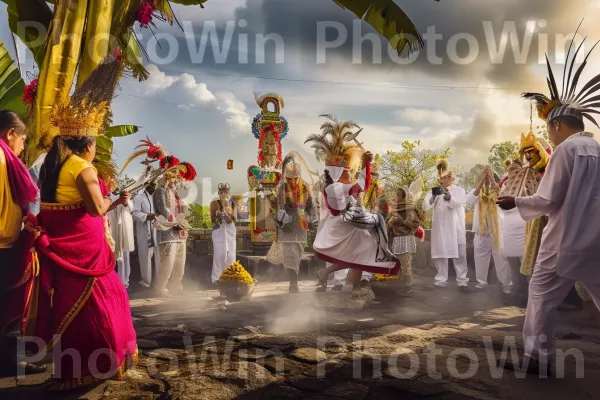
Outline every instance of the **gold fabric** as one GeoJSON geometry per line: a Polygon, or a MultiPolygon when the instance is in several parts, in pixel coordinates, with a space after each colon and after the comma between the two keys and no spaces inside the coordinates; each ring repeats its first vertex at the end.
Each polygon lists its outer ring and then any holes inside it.
{"type": "Polygon", "coordinates": [[[527,276],[532,276],[541,241],[543,230],[547,223],[547,218],[546,216],[527,222],[526,226],[525,247],[525,251],[521,267],[521,273],[527,276]]]}
{"type": "Polygon", "coordinates": [[[12,248],[18,239],[20,233],[22,222],[22,213],[21,209],[13,200],[9,182],[5,154],[0,148],[0,248],[12,248]]]}
{"type": "Polygon", "coordinates": [[[491,189],[482,188],[479,197],[479,201],[478,205],[479,209],[479,234],[485,236],[492,235],[494,242],[494,246],[496,249],[500,249],[500,243],[499,220],[496,203],[497,195],[495,190],[491,189]]]}

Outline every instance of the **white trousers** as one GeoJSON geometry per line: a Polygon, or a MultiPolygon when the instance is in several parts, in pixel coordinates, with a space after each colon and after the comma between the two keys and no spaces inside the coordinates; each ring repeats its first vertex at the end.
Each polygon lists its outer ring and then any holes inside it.
{"type": "Polygon", "coordinates": [[[124,286],[127,288],[129,287],[129,280],[131,268],[130,267],[130,259],[129,252],[123,252],[123,258],[117,261],[117,269],[119,277],[124,286]]]}
{"type": "Polygon", "coordinates": [[[474,258],[476,274],[476,279],[480,285],[487,285],[487,283],[491,257],[493,256],[494,263],[498,279],[501,283],[504,291],[508,293],[511,283],[511,275],[510,266],[508,260],[503,254],[501,249],[496,249],[494,246],[494,241],[491,235],[483,236],[475,233],[474,240],[474,258]]]}
{"type": "Polygon", "coordinates": [[[156,286],[156,291],[161,292],[165,291],[168,283],[170,291],[179,291],[183,289],[182,284],[182,279],[184,275],[186,259],[186,249],[187,243],[184,241],[180,242],[173,242],[163,243],[159,245],[160,251],[160,256],[161,264],[159,270],[156,286]]]}
{"type": "MultiPolygon", "coordinates": [[[[459,258],[452,259],[456,274],[456,281],[459,286],[467,286],[469,281],[467,277],[468,268],[467,264],[466,245],[458,245],[459,258]]],[[[448,258],[434,258],[433,261],[437,270],[437,274],[435,278],[436,283],[442,284],[446,284],[448,280],[448,258]]]]}
{"type": "MultiPolygon", "coordinates": [[[[544,362],[553,360],[555,355],[555,328],[557,312],[557,308],[564,300],[575,284],[574,280],[559,276],[556,272],[557,254],[543,254],[539,253],[530,282],[529,296],[523,332],[525,347],[525,355],[544,362]]],[[[600,309],[600,283],[580,282],[590,294],[596,306],[600,309]]]]}
{"type": "Polygon", "coordinates": [[[158,276],[158,274],[160,263],[160,254],[158,246],[148,248],[147,244],[146,246],[138,246],[138,254],[140,267],[141,279],[140,284],[145,287],[149,288],[152,284],[153,278],[152,259],[154,262],[154,276],[158,276]]]}

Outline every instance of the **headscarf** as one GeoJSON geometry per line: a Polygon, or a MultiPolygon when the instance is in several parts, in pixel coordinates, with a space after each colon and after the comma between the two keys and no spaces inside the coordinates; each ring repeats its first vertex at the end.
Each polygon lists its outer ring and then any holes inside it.
{"type": "Polygon", "coordinates": [[[7,169],[7,173],[13,201],[23,209],[28,209],[31,203],[35,203],[39,192],[39,190],[25,166],[17,156],[13,152],[4,141],[0,139],[0,148],[3,152],[5,156],[7,169]]]}

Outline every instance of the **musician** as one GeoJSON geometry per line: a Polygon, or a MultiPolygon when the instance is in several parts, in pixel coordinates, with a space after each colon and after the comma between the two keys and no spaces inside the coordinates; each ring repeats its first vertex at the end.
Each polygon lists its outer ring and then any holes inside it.
{"type": "Polygon", "coordinates": [[[236,261],[236,229],[235,225],[237,213],[237,204],[230,196],[230,185],[226,183],[221,183],[218,187],[218,198],[210,203],[210,213],[213,226],[212,240],[213,242],[213,261],[212,274],[211,279],[214,284],[219,279],[222,272],[230,265],[236,261]]]}

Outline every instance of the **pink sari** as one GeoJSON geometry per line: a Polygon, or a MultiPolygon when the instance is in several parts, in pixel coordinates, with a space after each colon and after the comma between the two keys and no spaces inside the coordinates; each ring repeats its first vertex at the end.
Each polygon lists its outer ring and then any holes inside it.
{"type": "Polygon", "coordinates": [[[104,217],[90,217],[83,205],[49,204],[42,203],[38,219],[30,214],[25,228],[35,233],[35,252],[31,253],[29,267],[33,272],[26,288],[25,310],[23,322],[23,335],[40,337],[47,345],[47,351],[53,350],[55,372],[53,390],[71,389],[111,378],[119,380],[124,372],[137,361],[136,336],[132,321],[127,292],[114,270],[115,258],[106,240],[104,217]],[[69,349],[74,349],[80,357],[72,357],[69,349]]]}

